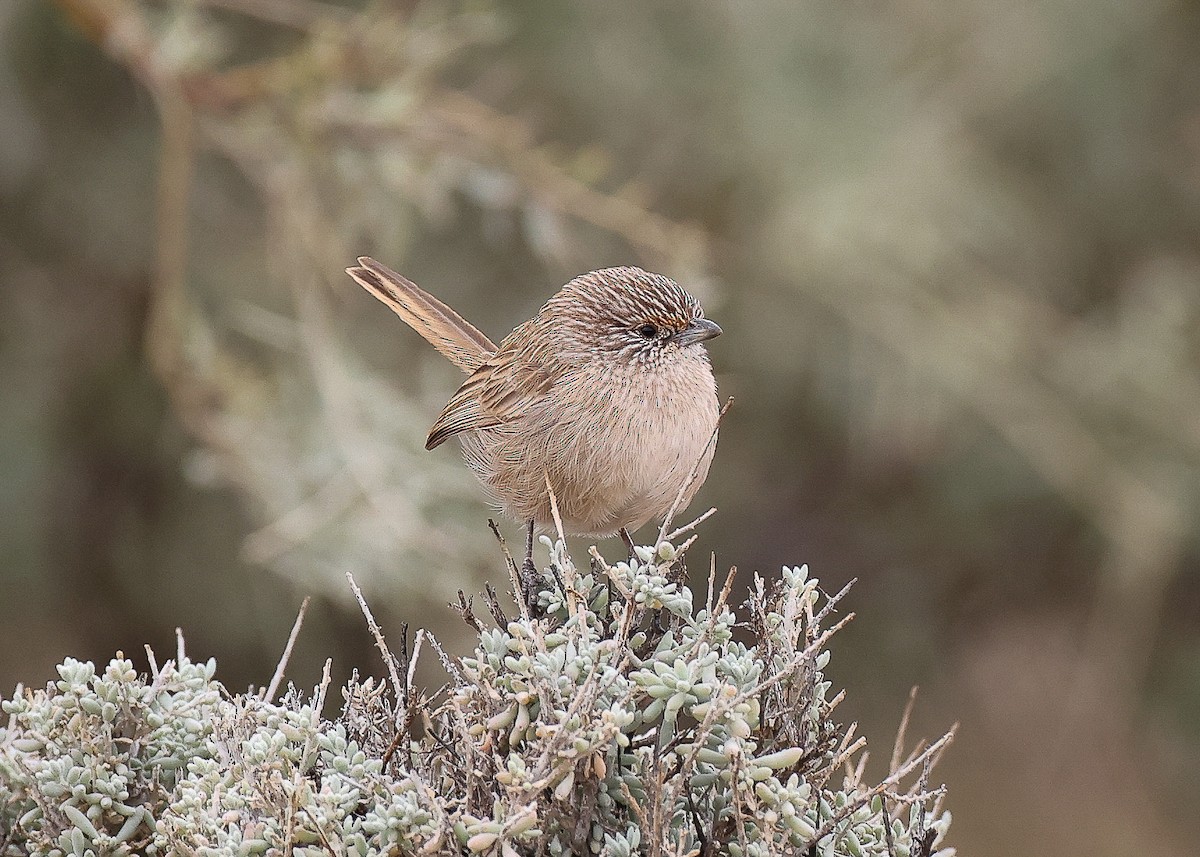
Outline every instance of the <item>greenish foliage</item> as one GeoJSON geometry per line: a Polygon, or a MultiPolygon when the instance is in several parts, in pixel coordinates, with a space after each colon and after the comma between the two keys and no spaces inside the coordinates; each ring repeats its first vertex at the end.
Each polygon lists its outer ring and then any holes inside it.
{"type": "Polygon", "coordinates": [[[340,718],[322,719],[327,681],[307,700],[293,689],[277,704],[261,694],[230,695],[215,678],[215,662],[193,663],[184,654],[143,676],[120,654],[99,674],[91,663],[67,660],[47,689],[19,691],[2,705],[10,720],[0,737],[0,855],[203,854],[577,854],[623,855],[683,853],[866,855],[929,856],[944,837],[951,816],[941,809],[942,789],[927,789],[928,770],[951,736],[902,757],[897,747],[889,777],[874,787],[863,782],[862,741],[831,719],[841,695],[831,695],[826,644],[845,619],[826,628],[841,596],[827,597],[804,568],[785,569],[772,583],[756,577],[740,616],[728,602],[730,587],[710,578],[707,596],[698,610],[685,580],[684,547],[637,548],[631,560],[610,566],[594,551],[588,568],[578,569],[562,544],[546,541],[551,557],[534,607],[509,620],[491,589],[485,599],[492,622],[482,623],[464,597],[458,611],[479,633],[470,656],[450,659],[423,631],[396,658],[383,643],[390,681],[351,679],[340,718]],[[425,640],[436,649],[449,676],[445,688],[428,696],[410,684],[425,640]]]}

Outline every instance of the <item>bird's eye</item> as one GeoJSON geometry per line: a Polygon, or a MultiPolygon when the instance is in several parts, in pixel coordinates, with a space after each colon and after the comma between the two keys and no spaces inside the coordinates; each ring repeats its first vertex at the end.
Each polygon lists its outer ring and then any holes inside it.
{"type": "Polygon", "coordinates": [[[650,340],[656,338],[659,332],[657,327],[652,324],[646,324],[637,329],[638,334],[645,339],[650,340]]]}

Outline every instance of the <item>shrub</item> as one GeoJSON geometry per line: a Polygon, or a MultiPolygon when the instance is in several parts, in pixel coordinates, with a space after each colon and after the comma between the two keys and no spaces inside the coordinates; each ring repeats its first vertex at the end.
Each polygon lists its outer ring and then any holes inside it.
{"type": "Polygon", "coordinates": [[[684,546],[637,547],[631,560],[609,565],[594,548],[586,568],[575,565],[562,543],[543,539],[551,553],[534,606],[507,616],[494,590],[485,593],[486,622],[462,594],[456,609],[479,633],[473,653],[453,659],[422,631],[392,654],[355,588],[387,664],[388,680],[351,678],[339,718],[322,719],[329,676],[308,699],[293,688],[277,703],[270,692],[230,695],[215,678],[215,662],[193,663],[183,652],[142,676],[120,652],[100,674],[92,664],[68,659],[45,690],[20,690],[2,705],[9,722],[0,732],[0,855],[173,854],[578,854],[886,855],[928,857],[943,841],[951,816],[941,808],[943,789],[928,789],[928,773],[952,734],[901,759],[899,738],[889,777],[874,786],[863,781],[864,741],[832,720],[839,700],[825,676],[830,638],[851,616],[830,624],[843,595],[826,596],[805,568],[787,568],[770,583],[756,574],[740,613],[730,603],[732,572],[721,583],[712,572],[700,607],[685,582],[684,546]],[[412,686],[413,668],[427,645],[437,651],[449,679],[445,687],[431,694],[412,686]]]}

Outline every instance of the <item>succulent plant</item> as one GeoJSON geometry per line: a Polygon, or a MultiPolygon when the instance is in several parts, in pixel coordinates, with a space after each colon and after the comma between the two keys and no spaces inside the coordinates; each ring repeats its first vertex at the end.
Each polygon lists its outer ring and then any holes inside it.
{"type": "Polygon", "coordinates": [[[2,705],[9,724],[0,730],[0,855],[209,854],[411,854],[566,855],[703,854],[948,856],[954,849],[940,848],[951,818],[941,807],[944,789],[928,787],[929,769],[952,735],[894,760],[892,774],[875,786],[863,782],[862,740],[832,719],[839,700],[825,676],[830,638],[850,617],[831,623],[844,592],[828,597],[805,567],[786,568],[771,583],[756,575],[741,611],[730,605],[732,573],[721,583],[711,574],[700,608],[686,582],[686,544],[637,547],[630,559],[609,565],[594,548],[587,567],[576,566],[562,541],[543,540],[550,553],[535,604],[507,615],[494,591],[485,595],[490,622],[481,621],[464,595],[456,609],[479,633],[473,653],[451,658],[423,631],[393,655],[362,603],[388,665],[388,680],[351,678],[340,717],[322,718],[328,679],[308,698],[293,688],[277,703],[266,693],[229,694],[215,678],[215,663],[194,664],[184,653],[141,676],[120,652],[99,675],[92,664],[68,659],[45,690],[20,690],[2,705]],[[410,676],[426,640],[437,651],[449,676],[445,689],[429,695],[412,686],[410,676]]]}

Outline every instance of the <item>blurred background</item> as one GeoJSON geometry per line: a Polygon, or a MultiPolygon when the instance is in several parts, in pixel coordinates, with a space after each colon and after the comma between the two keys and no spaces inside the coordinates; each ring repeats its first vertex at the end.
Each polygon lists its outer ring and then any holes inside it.
{"type": "Polygon", "coordinates": [[[934,777],[950,785],[951,841],[966,855],[1186,855],[1200,833],[1200,94],[1200,7],[1182,0],[1014,0],[712,3],[248,0],[5,0],[0,12],[0,693],[49,680],[65,655],[104,661],[120,648],[144,664],[143,643],[169,657],[176,626],[232,689],[268,681],[303,596],[314,597],[289,675],[311,686],[330,655],[337,675],[381,670],[343,577],[353,571],[393,640],[403,622],[433,630],[453,654],[470,644],[445,602],[504,574],[479,491],[451,447],[424,452],[425,430],[460,380],[454,369],[341,272],[360,253],[376,256],[448,301],[497,341],[575,273],[611,264],[638,264],[673,276],[697,293],[727,332],[710,347],[722,394],[735,396],[709,481],[691,511],[720,507],[691,553],[697,575],[716,563],[766,575],[806,561],[831,591],[858,577],[847,603],[859,616],[835,641],[831,678],[849,692],[840,713],[861,723],[881,771],[911,685],[921,685],[914,729],[932,737],[959,720],[960,736],[934,777]]]}

